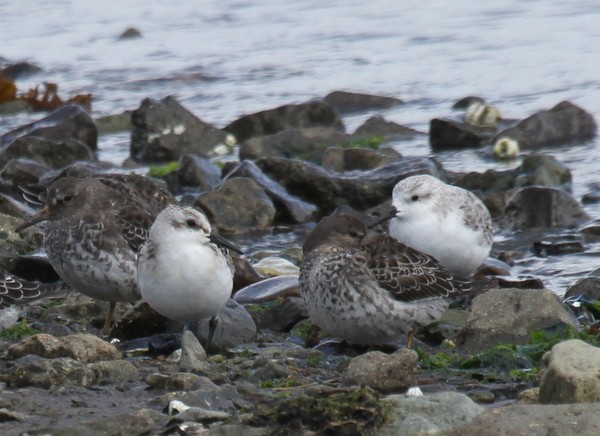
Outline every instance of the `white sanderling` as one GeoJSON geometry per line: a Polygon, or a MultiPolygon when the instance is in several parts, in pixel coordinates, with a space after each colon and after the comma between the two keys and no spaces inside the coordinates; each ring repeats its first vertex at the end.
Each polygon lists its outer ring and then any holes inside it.
{"type": "Polygon", "coordinates": [[[409,332],[408,347],[412,344],[414,330],[438,320],[447,307],[446,298],[458,295],[470,288],[469,281],[456,278],[430,256],[413,249],[385,235],[369,233],[363,222],[354,217],[346,215],[333,215],[322,220],[307,238],[303,246],[304,255],[299,276],[300,289],[312,321],[329,334],[355,344],[384,344],[409,332]]]}
{"type": "Polygon", "coordinates": [[[394,188],[392,198],[393,209],[389,226],[389,232],[392,237],[415,249],[431,255],[454,274],[461,277],[470,277],[489,255],[493,241],[493,226],[489,211],[480,199],[468,190],[449,185],[434,177],[427,175],[419,175],[409,177],[399,182],[394,188]]]}
{"type": "Polygon", "coordinates": [[[213,232],[205,215],[194,208],[176,205],[171,205],[161,212],[150,229],[148,240],[141,248],[137,265],[137,281],[143,297],[153,309],[170,319],[187,323],[210,318],[208,339],[206,349],[209,350],[219,315],[232,293],[234,268],[226,249],[239,250],[213,232]]]}

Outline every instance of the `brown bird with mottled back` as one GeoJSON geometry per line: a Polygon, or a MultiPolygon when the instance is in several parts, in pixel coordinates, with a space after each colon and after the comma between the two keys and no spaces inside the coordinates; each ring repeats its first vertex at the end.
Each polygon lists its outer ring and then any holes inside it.
{"type": "Polygon", "coordinates": [[[455,277],[433,258],[384,235],[369,233],[363,222],[354,217],[346,215],[333,215],[322,220],[307,238],[303,246],[304,258],[301,266],[299,279],[301,292],[306,303],[311,320],[327,333],[355,344],[383,344],[408,333],[410,348],[415,329],[428,325],[439,319],[447,307],[447,298],[459,295],[470,288],[469,281],[455,277]]]}

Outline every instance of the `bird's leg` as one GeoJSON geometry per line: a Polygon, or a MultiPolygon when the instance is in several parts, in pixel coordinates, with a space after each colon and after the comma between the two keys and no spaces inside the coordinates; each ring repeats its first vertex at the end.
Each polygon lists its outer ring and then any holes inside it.
{"type": "Polygon", "coordinates": [[[415,330],[413,330],[409,332],[407,336],[407,343],[406,347],[409,349],[411,349],[413,345],[414,341],[415,334],[415,330]]]}
{"type": "Polygon", "coordinates": [[[110,304],[108,312],[101,332],[103,336],[108,336],[110,332],[112,321],[113,316],[116,305],[116,302],[110,302],[110,304]]]}
{"type": "Polygon", "coordinates": [[[218,316],[214,316],[210,319],[209,324],[209,329],[207,343],[206,350],[208,354],[212,343],[212,341],[218,322],[218,316]]]}

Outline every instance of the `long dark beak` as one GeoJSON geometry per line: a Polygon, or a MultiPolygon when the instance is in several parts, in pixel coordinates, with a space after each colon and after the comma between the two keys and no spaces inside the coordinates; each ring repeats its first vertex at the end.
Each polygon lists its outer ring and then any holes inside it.
{"type": "Polygon", "coordinates": [[[30,219],[14,229],[16,232],[20,232],[23,230],[40,222],[45,221],[49,218],[49,210],[47,206],[44,206],[37,214],[33,215],[30,219]]]}
{"type": "Polygon", "coordinates": [[[232,243],[223,238],[217,234],[213,233],[211,233],[209,237],[210,241],[218,246],[226,248],[240,255],[244,255],[243,251],[232,243]]]}
{"type": "Polygon", "coordinates": [[[376,221],[372,223],[367,226],[368,229],[372,229],[378,225],[388,221],[396,216],[398,212],[396,208],[392,207],[391,209],[376,221]]]}

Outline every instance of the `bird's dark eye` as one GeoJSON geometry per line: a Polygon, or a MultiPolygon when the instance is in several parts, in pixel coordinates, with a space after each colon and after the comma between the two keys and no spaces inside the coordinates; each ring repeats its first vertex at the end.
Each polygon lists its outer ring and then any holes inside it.
{"type": "Polygon", "coordinates": [[[66,195],[63,197],[63,201],[66,202],[70,202],[72,199],[72,195],[66,195]]]}
{"type": "Polygon", "coordinates": [[[413,201],[418,201],[419,199],[419,195],[416,195],[416,194],[412,196],[411,199],[413,201]]]}
{"type": "Polygon", "coordinates": [[[193,219],[188,219],[186,222],[187,226],[191,228],[195,228],[197,225],[196,221],[193,219]]]}

